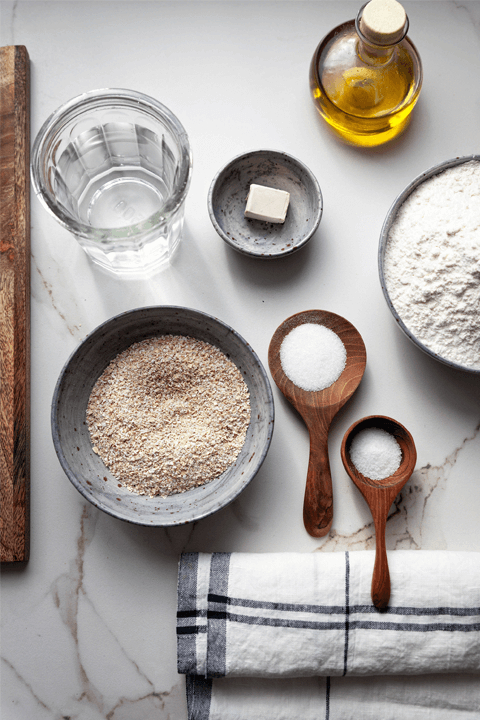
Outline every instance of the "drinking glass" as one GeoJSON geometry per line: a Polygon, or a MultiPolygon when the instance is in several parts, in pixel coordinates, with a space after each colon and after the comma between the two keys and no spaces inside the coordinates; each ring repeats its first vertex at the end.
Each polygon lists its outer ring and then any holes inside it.
{"type": "Polygon", "coordinates": [[[88,92],[72,99],[56,110],[42,126],[33,144],[31,175],[35,191],[40,200],[62,226],[72,233],[93,261],[112,273],[125,275],[156,270],[167,264],[179,244],[183,225],[185,200],[191,178],[192,160],[188,137],[181,123],[169,109],[153,98],[137,92],[123,89],[102,89],[88,92]]]}

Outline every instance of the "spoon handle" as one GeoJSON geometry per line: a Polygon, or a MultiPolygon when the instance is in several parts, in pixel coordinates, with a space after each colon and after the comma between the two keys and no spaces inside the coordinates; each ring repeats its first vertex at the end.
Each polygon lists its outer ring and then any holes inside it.
{"type": "Polygon", "coordinates": [[[364,487],[363,492],[365,498],[369,506],[374,520],[376,540],[376,551],[374,568],[372,580],[371,593],[373,604],[379,609],[383,609],[387,607],[390,597],[391,588],[385,538],[386,532],[386,525],[389,511],[393,502],[399,491],[398,483],[396,486],[375,489],[364,487]]]}
{"type": "Polygon", "coordinates": [[[310,453],[305,492],[303,514],[305,528],[312,537],[324,537],[329,531],[333,521],[333,505],[332,484],[328,451],[328,427],[318,424],[309,427],[310,439],[310,453]]]}
{"type": "Polygon", "coordinates": [[[387,607],[390,597],[391,588],[385,538],[386,524],[389,506],[384,514],[374,513],[374,519],[376,539],[376,550],[374,567],[372,579],[371,591],[372,603],[379,609],[383,609],[387,607]]]}

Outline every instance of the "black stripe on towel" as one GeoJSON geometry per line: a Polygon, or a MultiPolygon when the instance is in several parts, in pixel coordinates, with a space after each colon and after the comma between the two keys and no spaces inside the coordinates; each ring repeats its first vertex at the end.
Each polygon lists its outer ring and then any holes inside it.
{"type": "Polygon", "coordinates": [[[180,619],[192,617],[206,617],[206,610],[197,609],[193,609],[191,610],[182,610],[177,612],[177,618],[180,619]]]}
{"type": "MultiPolygon", "coordinates": [[[[223,596],[212,593],[208,595],[208,601],[215,602],[241,607],[246,607],[254,609],[263,609],[290,612],[303,612],[315,614],[338,614],[343,616],[345,612],[345,606],[326,606],[275,602],[223,596]]],[[[372,605],[371,610],[375,609],[372,605]]]]}
{"type": "Polygon", "coordinates": [[[325,720],[329,720],[330,718],[330,699],[331,683],[330,676],[327,676],[326,681],[326,707],[325,720]]]}
{"type": "Polygon", "coordinates": [[[344,656],[344,662],[343,677],[347,674],[348,646],[349,642],[349,592],[350,572],[349,555],[348,550],[345,554],[345,633],[344,656]]]}
{"type": "Polygon", "coordinates": [[[199,676],[191,675],[187,675],[186,680],[186,692],[188,716],[189,720],[208,720],[210,715],[210,711],[212,688],[212,681],[199,676]]]}
{"type": "MultiPolygon", "coordinates": [[[[395,607],[389,606],[386,611],[381,611],[382,616],[394,615],[431,616],[436,616],[440,615],[466,617],[480,615],[480,607],[468,607],[464,608],[452,607],[417,607],[401,606],[395,607]]],[[[366,605],[364,606],[351,606],[350,611],[351,614],[367,614],[380,612],[372,605],[366,605]]]]}
{"type": "MultiPolygon", "coordinates": [[[[226,604],[216,601],[209,601],[207,614],[208,634],[206,669],[206,676],[209,678],[226,676],[226,632],[227,616],[225,612],[226,604]]],[[[226,596],[228,592],[228,586],[230,559],[231,553],[213,553],[211,557],[209,591],[209,596],[226,596]]]]}
{"type": "MultiPolygon", "coordinates": [[[[336,622],[324,622],[243,615],[236,614],[226,611],[212,611],[209,615],[213,621],[217,621],[226,625],[227,622],[235,622],[250,625],[255,625],[301,629],[322,630],[345,629],[345,620],[336,622]]],[[[480,631],[480,623],[475,623],[470,625],[449,623],[402,623],[371,621],[356,621],[349,619],[348,624],[349,635],[352,630],[408,631],[419,632],[448,631],[453,632],[458,631],[463,632],[480,631]]]]}
{"type": "Polygon", "coordinates": [[[207,626],[191,625],[193,626],[178,626],[176,631],[178,635],[192,635],[202,633],[207,633],[207,626]]]}
{"type": "Polygon", "coordinates": [[[250,625],[257,625],[275,627],[280,627],[298,629],[327,630],[344,630],[346,621],[342,620],[335,622],[323,622],[303,620],[288,619],[273,617],[264,617],[248,615],[242,615],[226,611],[220,612],[216,610],[215,617],[218,616],[225,622],[235,622],[250,625]]]}
{"type": "MultiPolygon", "coordinates": [[[[178,596],[177,605],[179,613],[188,613],[196,607],[197,591],[198,553],[183,553],[180,558],[178,578],[178,596]]],[[[198,629],[193,628],[189,632],[185,632],[185,626],[182,627],[182,617],[177,622],[177,668],[179,673],[189,673],[196,672],[196,636],[198,629]]]]}
{"type": "MultiPolygon", "coordinates": [[[[208,597],[209,602],[220,603],[224,605],[289,612],[333,615],[335,614],[344,615],[346,611],[346,606],[334,605],[329,606],[287,603],[255,600],[246,598],[231,597],[210,593],[208,597]]],[[[416,616],[435,616],[442,615],[456,617],[474,617],[480,614],[480,607],[463,608],[453,607],[429,607],[389,606],[387,610],[381,613],[383,617],[391,615],[416,616]]],[[[378,610],[373,605],[349,605],[349,616],[356,614],[378,614],[378,610]]]]}

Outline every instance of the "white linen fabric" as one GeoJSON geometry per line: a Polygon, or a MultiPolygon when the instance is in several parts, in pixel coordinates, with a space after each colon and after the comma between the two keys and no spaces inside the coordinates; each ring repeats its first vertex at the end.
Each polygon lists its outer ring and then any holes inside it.
{"type": "Polygon", "coordinates": [[[239,553],[183,553],[179,567],[177,628],[178,671],[187,675],[187,698],[190,720],[245,720],[252,718],[345,720],[350,717],[375,718],[455,718],[480,707],[480,629],[480,553],[431,551],[395,551],[388,554],[392,589],[388,608],[381,612],[372,605],[370,593],[375,553],[368,551],[342,553],[304,553],[253,554],[239,553]],[[425,675],[422,686],[429,689],[430,700],[412,704],[420,689],[419,675],[425,675]],[[413,685],[418,691],[405,698],[405,688],[413,685]]]}
{"type": "Polygon", "coordinates": [[[453,674],[449,675],[390,676],[363,676],[267,679],[261,678],[225,678],[208,680],[187,676],[187,700],[189,720],[478,720],[480,716],[480,685],[478,675],[453,674]]]}

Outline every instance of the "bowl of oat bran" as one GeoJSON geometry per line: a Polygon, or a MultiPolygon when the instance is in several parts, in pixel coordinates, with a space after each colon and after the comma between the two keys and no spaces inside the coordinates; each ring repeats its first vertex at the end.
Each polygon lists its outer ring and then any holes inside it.
{"type": "Polygon", "coordinates": [[[388,306],[399,327],[410,340],[427,355],[450,367],[471,373],[480,373],[480,219],[480,154],[456,158],[440,163],[415,178],[399,195],[389,210],[381,231],[378,255],[378,263],[381,286],[388,306]]]}
{"type": "Polygon", "coordinates": [[[52,400],[51,417],[53,442],[62,468],[76,489],[94,506],[115,517],[135,524],[161,527],[185,524],[208,516],[229,504],[245,489],[261,467],[270,446],[274,423],[273,395],[265,370],[252,348],[235,330],[216,318],[196,310],[177,306],[159,306],[135,309],[113,317],[90,333],[68,359],[58,379],[52,400]]]}

